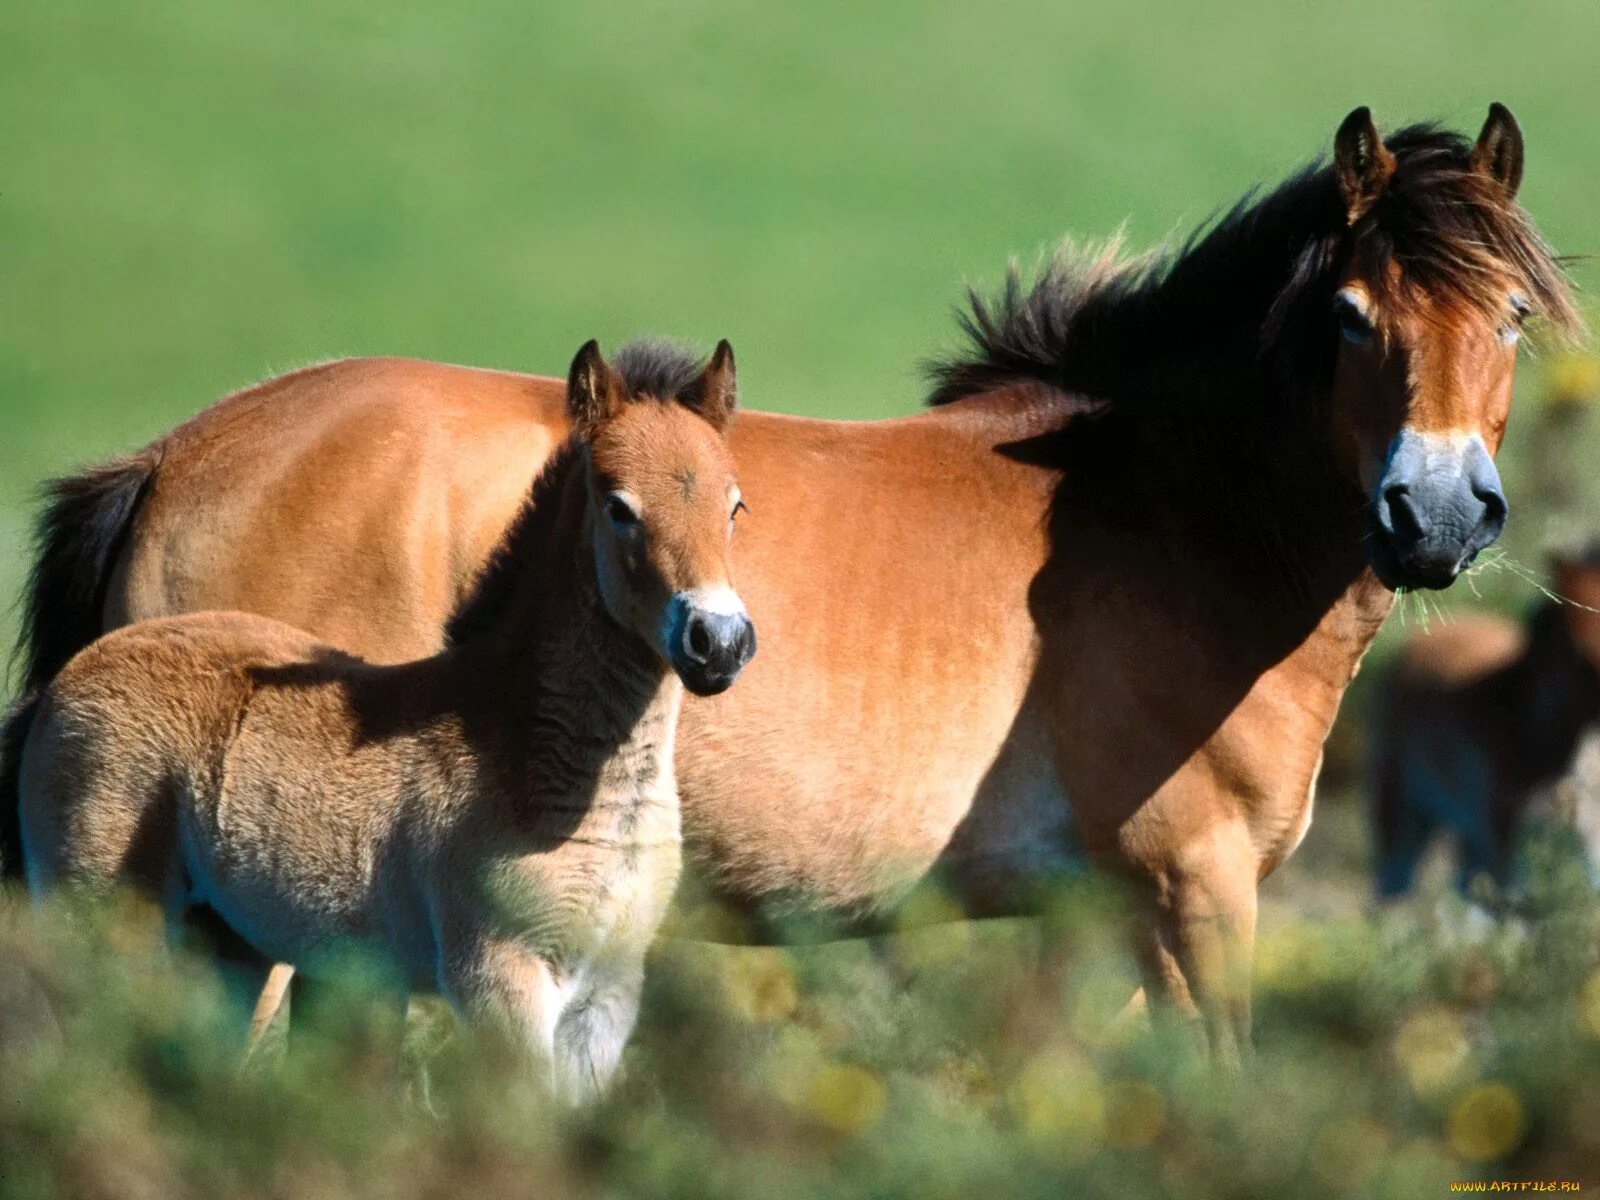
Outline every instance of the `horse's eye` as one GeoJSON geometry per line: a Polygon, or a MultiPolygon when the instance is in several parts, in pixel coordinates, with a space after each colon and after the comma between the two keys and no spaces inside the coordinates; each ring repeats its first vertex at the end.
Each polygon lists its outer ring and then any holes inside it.
{"type": "Polygon", "coordinates": [[[1370,340],[1374,332],[1374,328],[1370,320],[1355,300],[1346,293],[1341,292],[1336,296],[1334,308],[1341,335],[1344,339],[1354,344],[1362,344],[1370,340]]]}
{"type": "Polygon", "coordinates": [[[618,527],[629,527],[636,524],[639,520],[639,515],[628,501],[619,495],[614,494],[607,497],[605,501],[605,510],[609,519],[618,527]]]}
{"type": "Polygon", "coordinates": [[[748,512],[750,507],[741,498],[736,500],[730,512],[730,523],[734,520],[741,511],[748,512]]]}
{"type": "Polygon", "coordinates": [[[1510,318],[1500,326],[1497,332],[1500,342],[1508,346],[1513,345],[1518,341],[1521,327],[1532,313],[1532,305],[1526,296],[1519,292],[1511,295],[1509,299],[1510,318]]]}

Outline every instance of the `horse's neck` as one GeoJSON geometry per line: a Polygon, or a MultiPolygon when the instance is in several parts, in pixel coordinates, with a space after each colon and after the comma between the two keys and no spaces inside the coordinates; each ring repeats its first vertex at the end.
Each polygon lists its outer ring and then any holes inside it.
{"type": "Polygon", "coordinates": [[[1242,570],[1237,560],[1219,568],[1236,582],[1239,603],[1250,619],[1229,625],[1224,636],[1238,638],[1247,661],[1257,663],[1261,672],[1240,712],[1241,730],[1247,738],[1257,734],[1251,714],[1278,731],[1279,761],[1274,767],[1291,798],[1303,797],[1314,780],[1323,747],[1345,693],[1393,605],[1395,596],[1376,579],[1364,558],[1361,501],[1335,471],[1313,454],[1304,462],[1286,461],[1260,491],[1256,504],[1267,506],[1240,528],[1247,536],[1239,549],[1250,565],[1242,570]]]}
{"type": "MultiPolygon", "coordinates": [[[[1095,584],[1072,588],[1072,573],[1118,577],[1130,603],[1119,619],[1129,646],[1148,659],[1118,684],[1138,696],[1139,708],[1174,729],[1173,768],[1196,745],[1217,756],[1217,772],[1226,778],[1241,761],[1263,774],[1247,786],[1256,793],[1304,796],[1340,701],[1393,601],[1364,563],[1360,497],[1321,454],[1310,418],[1297,431],[1231,424],[1219,413],[1213,426],[1179,395],[1163,403],[1178,415],[1166,423],[1159,409],[1086,427],[1083,441],[1069,454],[1052,524],[1062,592],[1092,605],[1095,584]],[[1280,754],[1267,758],[1257,752],[1265,729],[1281,730],[1280,754]],[[1174,672],[1184,672],[1187,686],[1174,687],[1174,672]]],[[[1267,399],[1236,411],[1270,422],[1276,403],[1267,399]]],[[[1082,639],[1067,639],[1076,652],[1082,639]]]]}
{"type": "Polygon", "coordinates": [[[1284,670],[1299,673],[1320,688],[1322,702],[1310,711],[1325,726],[1331,726],[1341,699],[1395,602],[1394,594],[1381,585],[1369,569],[1362,569],[1326,608],[1306,641],[1285,660],[1284,670]]]}
{"type": "Polygon", "coordinates": [[[468,668],[505,681],[505,688],[488,703],[514,766],[511,783],[529,805],[587,806],[579,825],[592,836],[602,827],[627,823],[640,804],[671,801],[673,741],[683,685],[639,638],[616,624],[605,609],[595,573],[587,519],[562,519],[495,626],[478,639],[468,668]]]}

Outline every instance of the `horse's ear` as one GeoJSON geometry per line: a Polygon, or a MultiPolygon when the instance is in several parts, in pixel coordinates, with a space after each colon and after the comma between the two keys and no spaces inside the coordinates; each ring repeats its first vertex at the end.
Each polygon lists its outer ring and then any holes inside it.
{"type": "Polygon", "coordinates": [[[731,422],[737,407],[737,384],[734,354],[730,343],[725,339],[720,341],[698,379],[694,391],[694,408],[719,431],[726,431],[731,422]]]}
{"type": "Polygon", "coordinates": [[[603,357],[597,340],[591,339],[582,346],[574,358],[569,371],[567,394],[567,410],[573,426],[581,432],[613,415],[622,402],[622,391],[619,379],[603,357]]]}
{"type": "Polygon", "coordinates": [[[1368,211],[1381,195],[1395,169],[1395,159],[1384,145],[1372,120],[1369,107],[1363,106],[1352,111],[1339,126],[1334,143],[1334,168],[1346,209],[1348,223],[1353,224],[1368,211]]]}
{"type": "Polygon", "coordinates": [[[1522,178],[1524,163],[1524,140],[1519,125],[1509,110],[1502,104],[1496,102],[1491,104],[1488,115],[1471,155],[1471,162],[1474,169],[1490,177],[1503,186],[1509,196],[1515,196],[1522,178]]]}

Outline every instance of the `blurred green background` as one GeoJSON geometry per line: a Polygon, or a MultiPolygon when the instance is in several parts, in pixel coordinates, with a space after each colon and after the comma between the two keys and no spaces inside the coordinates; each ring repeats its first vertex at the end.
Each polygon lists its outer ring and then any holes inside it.
{"type": "MultiPolygon", "coordinates": [[[[962,281],[994,282],[1012,254],[1031,261],[1063,236],[1105,238],[1124,224],[1134,249],[1188,230],[1257,181],[1271,183],[1324,148],[1345,112],[1366,102],[1385,126],[1432,117],[1473,133],[1492,99],[1511,105],[1529,140],[1524,202],[1560,251],[1598,251],[1600,6],[1592,0],[1353,0],[1337,5],[1223,2],[1025,3],[429,3],[8,0],[0,14],[0,596],[15,597],[25,569],[29,499],[41,478],[144,442],[223,393],[304,363],[343,355],[398,354],[559,374],[581,340],[657,332],[737,345],[746,404],[815,415],[868,418],[910,411],[921,399],[920,361],[951,343],[962,281]]],[[[1572,1171],[1600,1157],[1592,1134],[1600,1012],[1593,905],[1567,897],[1533,943],[1504,930],[1483,947],[1364,925],[1361,816],[1355,806],[1322,805],[1308,845],[1265,892],[1261,1060],[1250,1079],[1225,1083],[1154,1042],[1125,1052],[1041,1042],[1087,989],[1122,1003],[1126,969],[1079,964],[1036,1023],[1015,1025],[1032,952],[961,925],[878,958],[861,949],[723,970],[724,983],[754,971],[762,1039],[747,1045],[671,998],[674,965],[640,1032],[643,1095],[566,1144],[568,1185],[632,1179],[618,1194],[752,1194],[742,1181],[783,1179],[780,1195],[970,1195],[991,1179],[1059,1197],[1058,1175],[1094,1160],[1094,1194],[1269,1195],[1435,1195],[1448,1179],[1501,1169],[1572,1171]],[[1159,1117],[1130,1142],[1113,1115],[1150,1097],[1117,1081],[1156,1088],[1159,1117]],[[1421,1086],[1413,1061],[1446,1064],[1421,1086]]],[[[29,1075],[30,1104],[0,1109],[0,1148],[37,1147],[27,1171],[0,1169],[0,1195],[173,1195],[178,1177],[218,1173],[194,1194],[447,1195],[464,1178],[481,1194],[525,1194],[538,1106],[502,1105],[505,1064],[479,1091],[456,1087],[454,1123],[399,1126],[383,1071],[359,1075],[350,1038],[281,1083],[239,1085],[206,1014],[147,980],[124,996],[96,974],[114,967],[4,919],[0,962],[30,961],[82,1010],[62,1018],[76,1052],[29,1075]],[[110,1174],[73,1183],[62,1162],[110,1174]]],[[[1504,551],[1528,568],[1600,525],[1595,361],[1586,352],[1529,354],[1502,463],[1514,512],[1504,551]]],[[[1487,603],[1518,610],[1537,597],[1514,570],[1484,570],[1471,581],[1487,603]]],[[[1349,787],[1354,743],[1340,734],[1324,791],[1349,787]]],[[[1456,611],[1478,599],[1459,585],[1443,602],[1456,611]]]]}

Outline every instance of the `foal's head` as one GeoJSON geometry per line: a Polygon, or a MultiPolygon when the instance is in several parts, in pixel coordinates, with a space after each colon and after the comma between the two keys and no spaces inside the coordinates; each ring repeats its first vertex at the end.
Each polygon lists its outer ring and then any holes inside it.
{"type": "Polygon", "coordinates": [[[726,437],[736,409],[735,363],[730,345],[723,340],[703,368],[683,370],[682,356],[649,345],[630,349],[614,368],[591,339],[577,354],[570,369],[567,402],[576,440],[582,449],[593,551],[602,602],[612,619],[644,640],[696,695],[715,695],[730,686],[756,650],[755,629],[731,583],[729,556],[734,519],[743,506],[726,437]]]}
{"type": "Polygon", "coordinates": [[[1541,313],[1568,327],[1575,322],[1559,268],[1514,200],[1523,172],[1523,136],[1509,111],[1495,103],[1475,144],[1426,128],[1403,131],[1385,144],[1365,107],[1350,113],[1336,133],[1333,168],[1346,226],[1335,250],[1333,307],[1326,336],[1338,339],[1332,398],[1335,431],[1346,467],[1366,497],[1368,560],[1387,586],[1444,588],[1501,533],[1508,507],[1493,460],[1506,426],[1518,340],[1525,320],[1541,313]]]}

